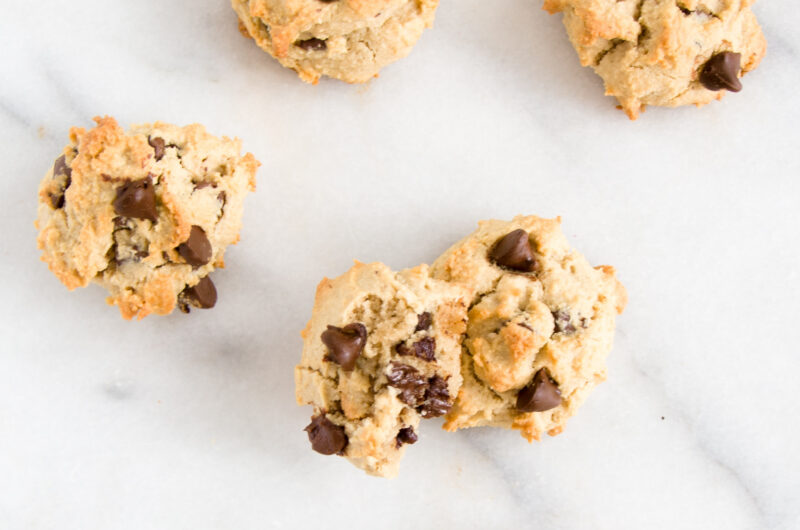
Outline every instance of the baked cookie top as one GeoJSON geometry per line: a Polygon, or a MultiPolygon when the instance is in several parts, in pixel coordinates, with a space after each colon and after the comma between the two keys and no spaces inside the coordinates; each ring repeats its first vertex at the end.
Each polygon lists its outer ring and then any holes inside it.
{"type": "Polygon", "coordinates": [[[225,247],[238,241],[244,196],[255,189],[255,173],[259,164],[251,154],[240,155],[240,140],[212,136],[199,124],[181,127],[159,122],[136,126],[127,134],[112,117],[95,118],[97,126],[89,130],[77,127],[70,130],[70,141],[40,184],[37,227],[39,231],[38,244],[52,272],[71,290],[94,281],[109,290],[108,302],[118,306],[124,318],[143,317],[151,313],[168,314],[177,306],[188,312],[189,306],[212,307],[216,301],[216,290],[207,275],[216,268],[224,266],[225,247]]]}
{"type": "Polygon", "coordinates": [[[302,335],[304,343],[301,362],[295,370],[297,404],[314,406],[311,424],[306,429],[313,449],[325,455],[337,454],[345,457],[358,467],[373,475],[388,477],[395,476],[406,446],[417,441],[419,419],[441,416],[449,410],[461,384],[460,368],[461,340],[465,328],[467,301],[466,288],[431,279],[426,265],[396,273],[381,263],[364,264],[356,262],[355,266],[337,279],[324,279],[317,288],[312,316],[302,335]]]}
{"type": "Polygon", "coordinates": [[[432,25],[438,0],[231,0],[232,6],[238,15],[242,32],[287,67],[294,69],[304,81],[315,83],[324,75],[353,83],[365,82],[376,76],[382,67],[408,54],[425,29],[432,25]]]}
{"type": "Polygon", "coordinates": [[[623,110],[634,120],[649,105],[674,107],[689,104],[702,105],[721,98],[725,90],[737,92],[741,89],[739,77],[755,69],[766,52],[766,41],[751,8],[753,0],[546,0],[543,7],[551,13],[562,12],[569,37],[577,51],[582,65],[591,66],[604,80],[607,94],[617,98],[623,110]]]}
{"type": "Polygon", "coordinates": [[[610,266],[591,267],[585,258],[570,247],[560,229],[560,219],[552,220],[519,216],[509,222],[493,220],[480,222],[478,230],[454,245],[435,261],[430,272],[436,278],[466,286],[470,291],[470,306],[462,360],[463,384],[453,407],[446,417],[445,428],[449,430],[484,425],[517,428],[528,440],[539,439],[542,432],[557,434],[596,384],[604,380],[606,372],[605,359],[612,346],[616,313],[622,312],[626,303],[626,293],[610,266]]]}

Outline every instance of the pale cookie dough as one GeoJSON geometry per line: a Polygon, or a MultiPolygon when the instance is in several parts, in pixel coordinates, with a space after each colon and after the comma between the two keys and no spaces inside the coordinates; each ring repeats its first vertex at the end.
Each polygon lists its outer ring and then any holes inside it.
{"type": "Polygon", "coordinates": [[[446,417],[445,430],[487,425],[518,429],[527,440],[540,439],[541,433],[558,434],[592,389],[606,377],[605,359],[612,346],[616,314],[621,313],[626,303],[626,293],[610,266],[591,267],[585,258],[570,247],[560,229],[560,219],[552,220],[520,216],[509,222],[492,220],[480,222],[478,230],[457,243],[436,260],[431,269],[433,277],[468,286],[471,298],[462,364],[463,384],[453,407],[446,417]]]}
{"type": "Polygon", "coordinates": [[[379,70],[390,63],[409,54],[425,29],[432,26],[435,12],[439,0],[232,0],[232,5],[240,20],[240,28],[245,35],[253,38],[258,45],[285,66],[294,69],[304,81],[316,84],[322,75],[339,79],[351,83],[363,83],[378,75],[379,70]]]}
{"type": "Polygon", "coordinates": [[[615,96],[630,118],[635,119],[649,105],[672,107],[691,104],[700,106],[722,97],[724,89],[737,92],[741,87],[738,77],[755,69],[766,52],[766,42],[755,16],[750,9],[753,0],[546,0],[543,8],[551,13],[562,12],[569,37],[577,51],[582,65],[591,67],[604,79],[607,95],[615,96]],[[715,69],[712,59],[725,53],[729,54],[726,68],[721,72],[715,69]]]}
{"type": "Polygon", "coordinates": [[[339,454],[370,474],[385,477],[395,476],[406,445],[416,442],[419,419],[440,416],[448,411],[461,384],[460,368],[461,342],[466,323],[467,293],[466,288],[431,279],[426,265],[395,273],[382,263],[364,264],[357,262],[348,272],[333,280],[325,279],[318,285],[312,316],[302,335],[304,342],[302,359],[295,371],[297,404],[314,406],[312,421],[306,430],[313,449],[325,455],[339,454]]]}
{"type": "Polygon", "coordinates": [[[151,313],[168,314],[177,306],[188,313],[190,306],[209,308],[216,302],[216,290],[208,276],[215,268],[224,266],[223,258],[226,246],[238,242],[244,196],[255,189],[255,173],[259,164],[251,154],[240,155],[240,140],[210,136],[200,124],[181,127],[158,122],[134,127],[128,134],[111,117],[95,118],[98,126],[87,131],[77,127],[70,130],[70,142],[40,185],[37,227],[39,231],[38,244],[51,270],[70,290],[96,282],[109,291],[108,303],[118,305],[124,319],[142,318],[151,313]]]}

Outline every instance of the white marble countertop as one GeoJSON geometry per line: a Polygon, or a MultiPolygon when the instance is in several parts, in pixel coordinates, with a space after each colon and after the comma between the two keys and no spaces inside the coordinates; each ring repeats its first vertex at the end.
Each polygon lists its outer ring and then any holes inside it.
{"type": "Polygon", "coordinates": [[[579,65],[558,18],[546,15],[536,0],[443,0],[436,24],[413,53],[364,87],[323,80],[317,87],[305,85],[240,36],[227,0],[173,0],[169,2],[40,1],[4,0],[0,25],[0,152],[3,162],[0,199],[3,302],[0,308],[0,527],[5,529],[488,528],[583,529],[800,528],[800,408],[798,404],[800,259],[800,102],[800,10],[775,0],[755,4],[771,48],[760,69],[744,78],[744,90],[704,109],[650,110],[633,124],[602,94],[601,80],[579,65]],[[518,212],[563,217],[567,237],[594,263],[613,263],[631,295],[610,359],[609,376],[560,436],[530,446],[515,432],[484,429],[445,434],[437,420],[428,421],[394,481],[369,478],[343,460],[312,453],[303,430],[311,410],[295,406],[292,373],[318,280],[343,272],[355,258],[403,267],[431,260],[484,217],[509,218],[518,212]],[[33,226],[38,183],[65,142],[69,127],[110,113],[124,125],[155,120],[204,123],[212,133],[239,136],[263,163],[256,194],[247,199],[242,242],[226,255],[228,267],[214,275],[221,299],[215,310],[125,323],[97,286],[69,293],[38,259],[33,226]]]}

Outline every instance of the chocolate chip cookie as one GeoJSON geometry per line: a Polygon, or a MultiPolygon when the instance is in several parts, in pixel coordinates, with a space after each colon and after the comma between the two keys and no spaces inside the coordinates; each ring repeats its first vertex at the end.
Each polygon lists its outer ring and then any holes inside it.
{"type": "Polygon", "coordinates": [[[672,107],[691,104],[700,106],[722,97],[725,91],[738,92],[742,87],[739,77],[756,68],[766,52],[766,42],[755,16],[750,8],[753,0],[546,0],[543,7],[551,13],[562,12],[569,37],[577,51],[582,65],[592,67],[604,80],[607,94],[617,98],[623,110],[634,120],[649,105],[672,107]]]}
{"type": "Polygon", "coordinates": [[[432,25],[438,0],[232,0],[232,5],[239,17],[241,31],[285,66],[294,69],[303,80],[315,84],[324,75],[352,83],[363,83],[376,76],[383,67],[409,53],[426,28],[432,25]]]}
{"type": "Polygon", "coordinates": [[[302,335],[304,344],[301,363],[295,369],[296,395],[299,405],[313,405],[314,411],[306,429],[312,449],[324,455],[341,455],[373,476],[395,476],[406,446],[417,442],[419,419],[441,416],[449,411],[461,383],[460,368],[461,342],[466,323],[467,291],[464,287],[432,279],[426,265],[396,273],[382,263],[364,264],[358,262],[347,273],[333,280],[325,279],[318,285],[312,316],[302,335]]]}
{"type": "Polygon", "coordinates": [[[210,136],[200,124],[181,127],[158,122],[134,127],[128,134],[111,117],[95,118],[97,126],[87,131],[82,128],[71,128],[70,141],[40,184],[37,227],[39,231],[38,244],[51,270],[70,290],[96,282],[109,291],[108,302],[118,306],[124,318],[143,317],[151,313],[168,314],[177,306],[186,313],[191,307],[209,308],[214,306],[218,295],[209,274],[216,268],[224,266],[223,258],[226,246],[238,242],[244,196],[255,189],[255,173],[259,164],[251,154],[240,155],[240,140],[210,136]]]}
{"type": "Polygon", "coordinates": [[[585,258],[570,247],[560,229],[560,221],[520,216],[509,222],[492,220],[480,222],[478,230],[453,246],[434,262],[430,271],[434,278],[463,285],[470,290],[470,305],[462,359],[463,384],[453,407],[446,416],[445,430],[487,425],[518,429],[527,440],[540,439],[541,433],[558,434],[594,387],[606,378],[605,359],[612,346],[616,314],[621,313],[626,303],[626,293],[610,266],[591,267],[585,258]]]}

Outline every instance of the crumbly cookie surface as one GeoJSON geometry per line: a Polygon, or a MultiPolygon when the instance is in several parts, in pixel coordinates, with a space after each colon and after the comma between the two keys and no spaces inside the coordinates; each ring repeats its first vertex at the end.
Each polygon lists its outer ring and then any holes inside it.
{"type": "Polygon", "coordinates": [[[626,292],[615,277],[614,269],[607,266],[593,267],[568,244],[560,229],[560,221],[520,216],[509,222],[492,220],[480,222],[478,230],[453,246],[434,262],[430,272],[435,278],[467,286],[470,290],[470,306],[462,360],[463,383],[453,407],[446,417],[445,430],[487,425],[518,429],[527,440],[540,439],[541,433],[558,434],[589,393],[606,375],[605,359],[612,346],[616,314],[621,313],[626,303],[626,292]]]}
{"type": "Polygon", "coordinates": [[[127,133],[110,117],[94,119],[98,125],[90,130],[71,128],[70,141],[40,184],[37,227],[39,231],[38,244],[51,270],[70,290],[96,282],[109,291],[108,303],[118,305],[124,319],[169,313],[177,306],[188,313],[190,306],[206,308],[216,303],[216,291],[209,275],[216,267],[223,267],[225,247],[238,241],[244,196],[255,189],[255,173],[259,164],[251,154],[240,155],[240,140],[211,136],[200,124],[181,127],[159,122],[134,127],[127,133]]]}
{"type": "Polygon", "coordinates": [[[242,32],[285,66],[294,69],[305,82],[316,83],[322,75],[353,83],[363,83],[376,76],[380,69],[392,62],[409,54],[425,29],[432,26],[438,0],[231,0],[234,9],[238,15],[242,32]]]}
{"type": "Polygon", "coordinates": [[[755,69],[766,52],[766,42],[755,16],[750,8],[753,0],[545,0],[543,7],[551,13],[561,12],[570,39],[577,51],[582,65],[591,67],[604,79],[607,95],[615,96],[630,118],[635,119],[649,105],[672,107],[691,104],[699,106],[721,98],[725,90],[739,91],[739,77],[755,69]],[[724,83],[714,82],[714,60],[722,54],[728,54],[729,63],[722,73],[724,83]]]}
{"type": "Polygon", "coordinates": [[[396,273],[381,263],[357,264],[347,272],[334,280],[325,279],[318,285],[312,317],[302,334],[304,343],[301,363],[295,368],[296,398],[299,405],[313,405],[314,411],[307,432],[313,449],[325,455],[339,454],[370,474],[385,477],[395,476],[406,447],[417,440],[420,419],[443,415],[449,410],[461,384],[460,368],[461,342],[466,323],[467,293],[465,288],[432,279],[426,265],[396,273]]]}

